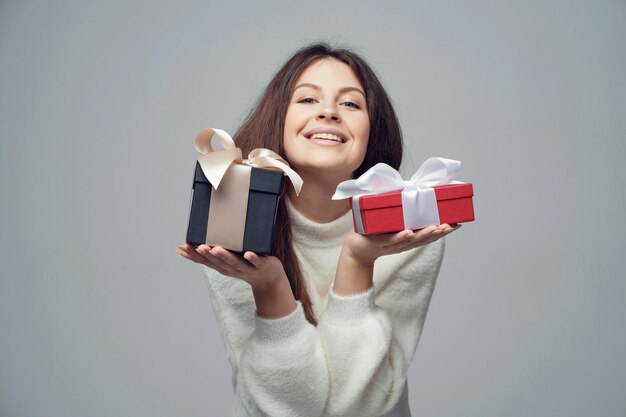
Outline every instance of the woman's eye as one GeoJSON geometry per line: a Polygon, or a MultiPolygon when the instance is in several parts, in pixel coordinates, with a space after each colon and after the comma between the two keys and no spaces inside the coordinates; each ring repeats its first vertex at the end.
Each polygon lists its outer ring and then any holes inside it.
{"type": "Polygon", "coordinates": [[[357,104],[353,102],[349,101],[347,101],[341,104],[345,105],[344,106],[353,108],[358,109],[362,108],[357,104]]]}
{"type": "Polygon", "coordinates": [[[313,98],[309,97],[306,97],[299,100],[298,99],[298,103],[308,104],[312,104],[316,102],[315,101],[313,98]]]}

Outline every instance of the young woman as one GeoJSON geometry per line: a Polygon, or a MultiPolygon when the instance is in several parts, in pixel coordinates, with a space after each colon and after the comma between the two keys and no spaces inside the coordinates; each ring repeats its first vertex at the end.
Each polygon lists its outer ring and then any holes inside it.
{"type": "Polygon", "coordinates": [[[339,182],[356,177],[380,161],[398,169],[402,155],[402,139],[398,121],[387,94],[366,61],[347,49],[334,49],[325,44],[313,44],[298,51],[282,66],[234,138],[245,154],[257,147],[269,148],[284,156],[305,181],[298,197],[291,187],[279,201],[273,256],[262,257],[248,251],[242,257],[217,246],[179,246],[178,253],[189,260],[205,265],[208,287],[230,361],[236,398],[233,416],[305,417],[334,416],[410,416],[405,376],[421,332],[443,254],[443,236],[455,230],[447,224],[385,235],[367,236],[354,233],[348,200],[330,200],[339,182]]]}

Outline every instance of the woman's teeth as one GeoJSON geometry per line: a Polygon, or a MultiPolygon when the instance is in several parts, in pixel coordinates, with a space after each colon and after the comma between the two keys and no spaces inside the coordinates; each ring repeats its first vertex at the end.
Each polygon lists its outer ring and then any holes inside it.
{"type": "Polygon", "coordinates": [[[311,136],[310,139],[319,139],[332,140],[338,142],[343,142],[341,138],[340,137],[333,134],[327,133],[316,133],[311,136]]]}

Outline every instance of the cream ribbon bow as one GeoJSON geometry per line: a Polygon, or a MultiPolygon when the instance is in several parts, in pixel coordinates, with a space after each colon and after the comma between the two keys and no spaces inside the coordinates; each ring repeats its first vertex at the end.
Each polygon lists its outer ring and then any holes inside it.
{"type": "Polygon", "coordinates": [[[205,128],[200,131],[197,136],[195,142],[195,146],[198,152],[202,154],[198,159],[202,170],[213,187],[217,190],[225,174],[233,164],[239,164],[261,168],[274,168],[283,171],[289,178],[297,194],[300,192],[303,182],[302,178],[296,173],[280,155],[266,148],[257,148],[252,150],[249,154],[247,159],[243,159],[241,149],[237,148],[233,139],[226,131],[215,128],[205,128]],[[214,135],[217,138],[222,150],[213,149],[211,142],[214,135]]]}

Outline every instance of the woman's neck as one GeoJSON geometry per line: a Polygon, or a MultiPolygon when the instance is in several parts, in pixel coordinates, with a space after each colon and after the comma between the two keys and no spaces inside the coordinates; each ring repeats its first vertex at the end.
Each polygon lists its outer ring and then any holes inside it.
{"type": "Polygon", "coordinates": [[[300,194],[297,197],[294,189],[290,186],[289,193],[289,197],[291,202],[295,209],[307,218],[317,223],[328,223],[337,219],[346,213],[350,208],[348,199],[338,200],[332,200],[331,198],[335,191],[338,183],[337,179],[331,180],[327,180],[318,176],[301,175],[304,181],[300,194]]]}

